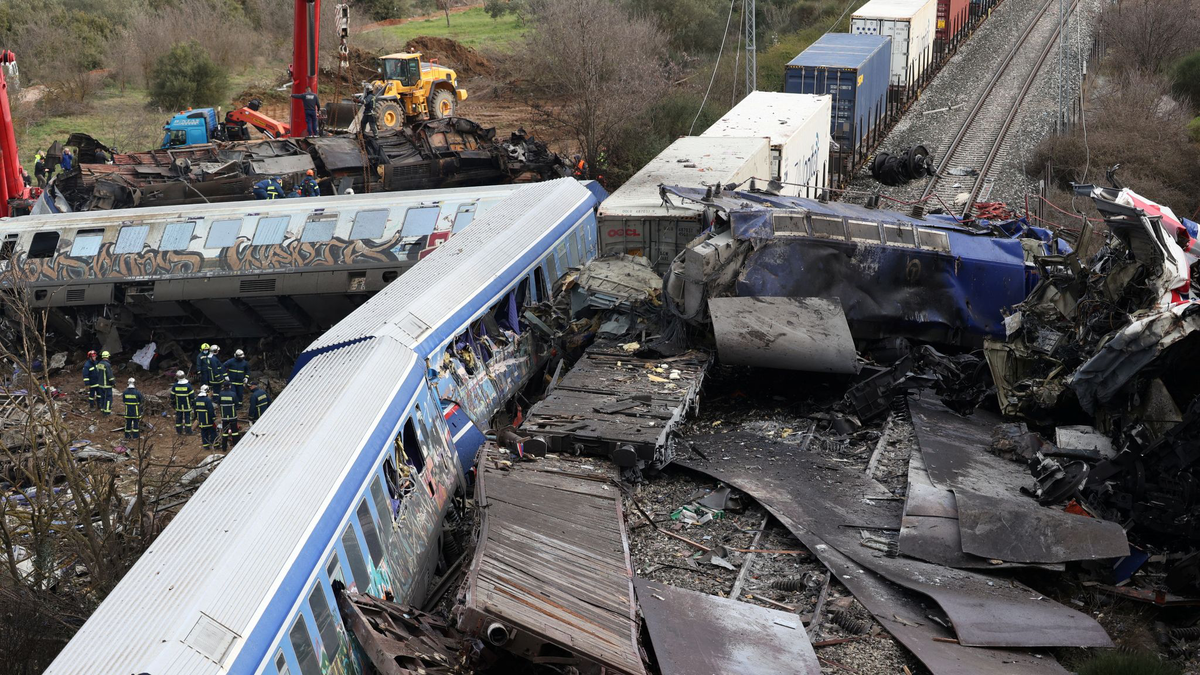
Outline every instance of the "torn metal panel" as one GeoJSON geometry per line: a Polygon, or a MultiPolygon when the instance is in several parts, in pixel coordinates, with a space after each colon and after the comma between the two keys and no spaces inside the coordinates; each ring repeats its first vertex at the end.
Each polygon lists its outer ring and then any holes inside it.
{"type": "Polygon", "coordinates": [[[1097,458],[1110,459],[1116,456],[1111,439],[1093,427],[1085,425],[1064,425],[1056,428],[1055,444],[1060,450],[1090,452],[1095,453],[1097,458]]]}
{"type": "Polygon", "coordinates": [[[978,411],[970,417],[961,417],[931,396],[909,396],[909,407],[923,458],[933,485],[955,491],[963,551],[977,556],[1014,562],[1051,563],[1119,557],[1129,553],[1126,535],[1118,524],[1042,506],[1021,493],[1021,488],[1032,484],[1029,474],[1019,465],[996,457],[988,451],[992,438],[992,431],[1002,420],[984,411],[978,411]]]}
{"type": "Polygon", "coordinates": [[[860,530],[899,530],[901,519],[900,507],[881,486],[858,472],[850,472],[834,464],[814,460],[794,446],[738,432],[691,437],[687,440],[703,450],[709,461],[679,460],[682,465],[699,470],[754,497],[777,517],[819,558],[824,554],[819,545],[824,543],[893,583],[932,598],[949,616],[961,645],[985,647],[1110,646],[1112,641],[1093,618],[1048,600],[1023,585],[966,570],[959,570],[907,558],[876,557],[876,550],[862,546],[860,530]]]}
{"type": "Polygon", "coordinates": [[[463,592],[465,596],[456,609],[458,628],[530,661],[573,666],[584,674],[604,672],[643,675],[637,612],[620,492],[604,470],[550,456],[531,462],[515,462],[510,468],[500,464],[501,452],[493,443],[481,449],[476,487],[478,543],[463,592]]]}
{"type": "Polygon", "coordinates": [[[1172,346],[1181,341],[1200,328],[1200,303],[1182,303],[1165,310],[1136,320],[1117,332],[1071,376],[1069,384],[1078,397],[1080,405],[1090,413],[1095,412],[1097,408],[1113,400],[1131,380],[1172,346]]]}
{"type": "Polygon", "coordinates": [[[625,254],[618,254],[593,260],[583,267],[576,278],[572,294],[581,297],[572,299],[573,305],[586,306],[595,309],[611,309],[617,307],[629,309],[640,303],[656,301],[661,293],[662,278],[652,270],[647,259],[625,254]]]}
{"type": "Polygon", "coordinates": [[[711,298],[708,304],[720,358],[724,363],[801,371],[852,374],[858,371],[857,354],[844,313],[837,299],[751,297],[747,298],[711,298]]]}
{"type": "Polygon", "coordinates": [[[669,358],[639,358],[609,340],[594,342],[550,394],[531,408],[521,429],[524,433],[545,437],[556,452],[580,452],[609,456],[620,467],[662,466],[672,461],[674,454],[672,430],[697,406],[700,389],[709,360],[704,353],[693,351],[669,358]]]}
{"type": "Polygon", "coordinates": [[[422,612],[411,606],[396,604],[365,595],[343,591],[336,592],[338,609],[344,624],[352,633],[376,672],[382,675],[448,675],[459,672],[459,668],[469,655],[471,649],[453,627],[438,617],[422,612]]]}
{"type": "Polygon", "coordinates": [[[657,664],[662,675],[695,675],[703,673],[758,673],[820,675],[822,670],[799,616],[795,614],[767,608],[639,578],[634,579],[638,601],[652,641],[657,664]]]}

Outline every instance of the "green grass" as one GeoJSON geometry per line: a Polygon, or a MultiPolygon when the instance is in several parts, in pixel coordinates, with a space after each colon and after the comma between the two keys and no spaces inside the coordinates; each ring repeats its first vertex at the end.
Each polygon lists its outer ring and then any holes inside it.
{"type": "Polygon", "coordinates": [[[451,13],[449,28],[444,16],[412,21],[400,25],[378,28],[361,34],[364,38],[369,37],[370,43],[380,46],[382,51],[399,50],[410,40],[419,36],[433,36],[450,38],[475,49],[489,48],[505,52],[512,51],[520,45],[524,29],[511,13],[493,21],[480,6],[460,13],[451,13]]]}
{"type": "Polygon", "coordinates": [[[1156,655],[1148,654],[1117,652],[1110,652],[1099,655],[1080,665],[1078,671],[1079,675],[1179,675],[1182,671],[1178,666],[1160,661],[1156,655]]]}

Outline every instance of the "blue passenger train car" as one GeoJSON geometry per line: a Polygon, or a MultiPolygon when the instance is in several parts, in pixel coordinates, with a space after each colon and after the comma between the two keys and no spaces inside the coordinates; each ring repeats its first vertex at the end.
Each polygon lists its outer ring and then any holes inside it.
{"type": "Polygon", "coordinates": [[[453,435],[446,421],[462,409],[480,426],[531,376],[543,351],[520,315],[526,305],[548,299],[564,275],[596,255],[596,196],[580,182],[564,179],[520,187],[349,316],[306,351],[289,386],[218,467],[51,665],[47,674],[148,673],[155,675],[312,675],[362,673],[364,665],[338,615],[333,588],[335,582],[360,592],[420,605],[438,562],[444,521],[462,495],[464,449],[472,425],[459,422],[453,435]]]}

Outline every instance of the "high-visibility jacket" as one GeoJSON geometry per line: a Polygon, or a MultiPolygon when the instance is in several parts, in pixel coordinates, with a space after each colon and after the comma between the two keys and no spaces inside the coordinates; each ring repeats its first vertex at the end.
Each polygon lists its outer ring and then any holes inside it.
{"type": "Polygon", "coordinates": [[[96,362],[89,357],[84,363],[82,373],[85,386],[89,387],[98,386],[98,382],[96,380],[96,362]]]}
{"type": "Polygon", "coordinates": [[[135,388],[131,387],[125,390],[122,397],[125,407],[124,417],[132,419],[141,419],[143,414],[144,400],[142,393],[135,388]]]}
{"type": "Polygon", "coordinates": [[[114,383],[114,376],[111,364],[107,359],[103,359],[95,364],[96,382],[99,387],[111,389],[114,383]]]}
{"type": "Polygon", "coordinates": [[[219,383],[225,378],[225,370],[223,364],[217,356],[210,355],[207,360],[207,365],[206,369],[208,374],[208,379],[206,383],[211,385],[219,383]]]}
{"type": "Polygon", "coordinates": [[[249,411],[248,416],[251,421],[257,421],[271,403],[270,399],[267,394],[263,389],[259,388],[254,390],[250,395],[249,402],[249,411]]]}
{"type": "Polygon", "coordinates": [[[196,411],[199,427],[204,428],[210,428],[215,425],[216,413],[211,397],[207,396],[199,396],[196,400],[196,411]]]}
{"type": "Polygon", "coordinates": [[[230,388],[221,391],[219,396],[220,406],[220,412],[222,419],[232,419],[236,417],[237,413],[237,402],[235,392],[230,388]]]}
{"type": "Polygon", "coordinates": [[[234,357],[226,361],[223,366],[232,384],[237,385],[244,385],[248,377],[248,363],[247,359],[234,357]]]}
{"type": "Polygon", "coordinates": [[[195,388],[189,383],[176,383],[172,388],[172,397],[174,409],[179,412],[189,412],[193,410],[195,406],[195,388]]]}

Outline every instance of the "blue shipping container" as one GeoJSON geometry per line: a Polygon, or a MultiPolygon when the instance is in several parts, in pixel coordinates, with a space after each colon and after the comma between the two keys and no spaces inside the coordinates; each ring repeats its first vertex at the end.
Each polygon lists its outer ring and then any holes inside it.
{"type": "Polygon", "coordinates": [[[844,153],[856,150],[859,139],[865,138],[885,112],[891,64],[891,38],[886,36],[839,33],[827,33],[787,64],[785,71],[784,91],[788,93],[826,94],[832,95],[831,136],[844,153]]]}

